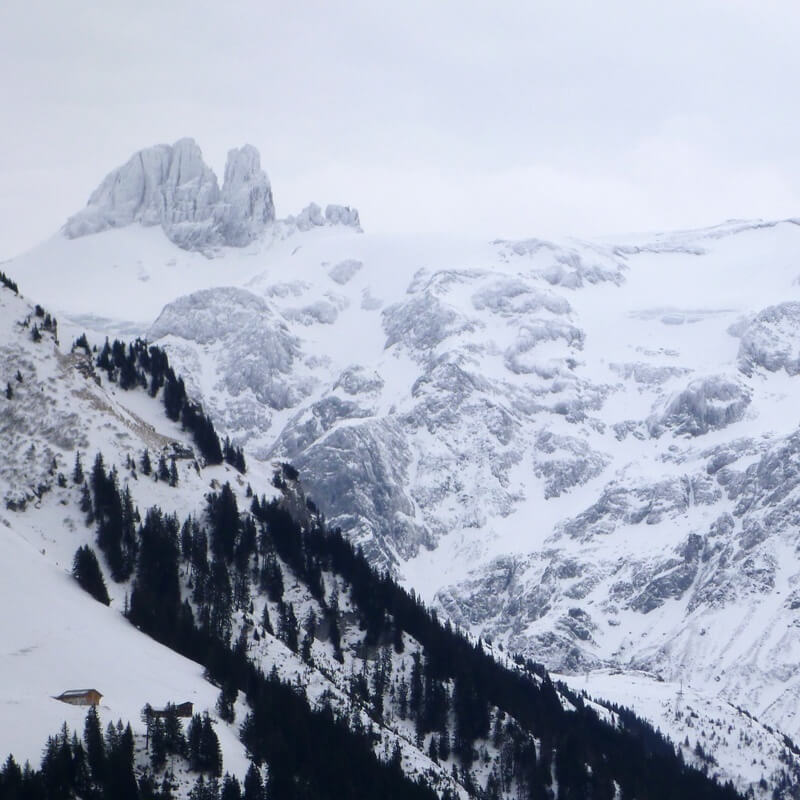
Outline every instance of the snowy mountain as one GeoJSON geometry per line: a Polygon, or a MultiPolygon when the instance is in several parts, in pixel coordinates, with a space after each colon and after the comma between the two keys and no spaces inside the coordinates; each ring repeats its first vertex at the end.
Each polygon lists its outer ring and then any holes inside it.
{"type": "MultiPolygon", "coordinates": [[[[296,217],[273,220],[271,191],[254,152],[233,151],[222,192],[192,142],[141,152],[109,177],[59,235],[2,267],[58,317],[61,331],[102,344],[104,336],[145,336],[165,349],[220,431],[244,447],[250,467],[269,473],[276,458],[296,465],[312,499],[378,567],[390,569],[457,624],[580,680],[612,670],[643,670],[662,679],[637,689],[642,713],[657,706],[665,685],[691,692],[721,710],[736,705],[764,724],[798,738],[797,585],[798,426],[795,409],[798,350],[800,222],[734,222],[708,229],[599,240],[471,241],[452,237],[379,236],[361,232],[357,213],[343,206],[310,207],[296,217]]],[[[19,464],[7,470],[9,485],[19,480],[19,464]]]]}
{"type": "MultiPolygon", "coordinates": [[[[540,665],[515,659],[442,626],[420,603],[385,576],[379,576],[339,533],[326,531],[313,503],[305,498],[292,466],[246,466],[228,446],[211,448],[201,409],[190,403],[159,348],[118,343],[91,353],[83,336],[67,346],[59,320],[5,286],[0,287],[2,360],[4,473],[0,573],[8,608],[22,600],[25,614],[1,614],[0,703],[5,710],[0,751],[15,754],[0,769],[0,797],[39,792],[43,796],[217,797],[223,765],[222,797],[264,797],[252,788],[263,777],[269,797],[418,797],[570,797],[576,790],[662,798],[665,786],[679,787],[692,797],[731,798],[738,796],[684,765],[684,760],[720,780],[748,786],[753,782],[731,759],[713,762],[697,744],[680,759],[659,735],[623,709],[597,703],[552,682],[540,665]],[[59,693],[82,685],[102,692],[96,725],[110,724],[103,749],[91,735],[86,709],[60,703],[59,693]],[[171,728],[143,710],[188,702],[196,715],[183,733],[177,717],[171,728]],[[95,549],[95,577],[78,570],[78,555],[95,549]],[[36,761],[48,736],[40,774],[17,770],[17,764],[36,761]],[[653,764],[666,780],[652,780],[653,764]],[[118,754],[129,747],[130,764],[118,754]]],[[[788,743],[769,740],[753,720],[736,727],[756,730],[771,787],[800,766],[788,743]]]]}

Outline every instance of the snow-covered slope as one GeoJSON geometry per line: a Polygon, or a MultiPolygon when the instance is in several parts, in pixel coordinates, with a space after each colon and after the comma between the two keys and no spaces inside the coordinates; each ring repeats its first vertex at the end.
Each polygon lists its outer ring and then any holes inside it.
{"type": "MultiPolygon", "coordinates": [[[[78,505],[80,489],[71,479],[75,456],[103,452],[117,464],[148,446],[154,453],[188,449],[184,434],[162,414],[154,401],[103,388],[85,353],[56,346],[57,330],[43,330],[39,342],[33,342],[32,331],[44,321],[25,300],[0,287],[0,383],[4,387],[0,433],[4,456],[0,481],[0,575],[5,611],[0,616],[0,706],[4,723],[0,732],[0,751],[38,767],[44,743],[66,721],[72,730],[82,731],[86,709],[53,699],[67,689],[97,688],[103,695],[99,711],[103,726],[119,719],[132,722],[137,733],[143,733],[140,714],[146,703],[158,708],[169,702],[191,701],[199,714],[208,709],[214,716],[227,771],[242,778],[249,763],[235,727],[216,719],[215,704],[219,689],[205,680],[201,666],[182,657],[136,630],[123,617],[127,588],[109,582],[112,604],[106,608],[82,590],[70,575],[75,551],[84,544],[94,545],[94,528],[87,525],[78,505]]],[[[131,480],[132,495],[186,513],[201,499],[205,481],[228,474],[225,468],[211,469],[201,478],[188,460],[179,462],[183,493],[151,481],[140,488],[131,480]]]]}
{"type": "MultiPolygon", "coordinates": [[[[154,504],[174,519],[175,578],[182,600],[201,620],[220,568],[235,586],[228,609],[231,639],[254,667],[287,683],[287,692],[349,725],[354,744],[366,742],[379,761],[390,762],[394,782],[401,772],[447,797],[512,796],[581,779],[581,760],[561,752],[561,741],[594,734],[607,775],[601,777],[606,792],[619,780],[624,787],[643,769],[643,746],[620,724],[616,750],[602,755],[615,731],[600,732],[575,695],[553,687],[539,667],[513,662],[504,652],[463,639],[436,625],[420,606],[368,570],[351,550],[349,560],[336,536],[297,527],[288,536],[280,509],[291,511],[307,527],[320,523],[288,464],[272,477],[272,465],[252,464],[245,476],[226,465],[204,465],[187,433],[163,414],[166,391],[123,381],[124,368],[101,370],[102,361],[64,338],[64,328],[44,309],[0,286],[0,382],[5,381],[0,441],[5,457],[0,480],[0,572],[7,612],[0,615],[0,706],[4,709],[0,751],[35,763],[45,740],[66,722],[72,731],[81,731],[85,709],[62,704],[53,696],[68,688],[98,688],[104,695],[99,711],[103,725],[118,718],[133,724],[136,772],[143,777],[156,744],[146,753],[142,707],[190,700],[198,713],[209,711],[222,748],[225,771],[243,778],[255,737],[244,747],[247,714],[258,705],[258,689],[239,694],[232,721],[219,707],[219,668],[188,661],[134,628],[135,609],[141,609],[150,513],[154,504]],[[115,575],[98,518],[102,507],[97,472],[106,470],[121,499],[129,496],[146,520],[133,535],[139,551],[133,580],[115,575]],[[225,528],[238,559],[248,521],[255,547],[255,518],[266,513],[258,530],[258,554],[228,571],[210,532],[213,563],[204,578],[205,537],[215,524],[213,495],[226,481],[243,514],[234,514],[243,531],[225,528]],[[110,608],[96,602],[67,574],[77,547],[98,545],[111,600],[110,608]],[[496,668],[497,704],[483,701],[481,730],[466,738],[464,672],[453,669],[462,660],[480,668],[466,672],[473,693],[481,674],[496,668]],[[391,614],[382,608],[380,625],[370,641],[369,604],[394,591],[391,614]],[[143,467],[146,447],[155,465],[162,455],[174,462],[174,478],[158,479],[143,467]],[[303,645],[291,644],[289,617],[298,621],[303,645]],[[271,562],[279,572],[280,593],[266,567],[271,562]],[[268,512],[268,498],[279,497],[284,505],[268,512]],[[251,484],[265,491],[251,506],[251,484]],[[93,503],[81,506],[89,491],[84,478],[92,485],[93,503]],[[98,452],[106,465],[88,467],[98,452]],[[533,701],[514,708],[514,695],[533,701]],[[627,742],[626,757],[619,759],[619,741],[627,742]],[[631,771],[629,751],[639,753],[631,771]]],[[[197,776],[179,757],[168,761],[177,798],[187,796],[197,776]]],[[[677,779],[697,782],[660,742],[660,757],[677,779]]],[[[275,715],[259,733],[268,740],[291,721],[275,715]]],[[[292,728],[292,749],[303,748],[305,731],[292,728]]],[[[601,718],[616,721],[615,712],[591,703],[601,718]]],[[[744,789],[752,782],[735,770],[728,774],[744,789]]],[[[777,756],[771,752],[766,768],[770,778],[776,773],[777,756]]],[[[164,597],[158,615],[171,616],[164,597]]],[[[161,580],[169,557],[155,569],[161,580]]],[[[165,768],[155,768],[156,784],[165,768]]]]}
{"type": "MultiPolygon", "coordinates": [[[[140,775],[148,763],[142,708],[191,701],[197,714],[209,713],[222,750],[224,770],[242,781],[251,761],[240,739],[240,727],[248,709],[242,694],[235,705],[236,718],[227,723],[218,712],[219,686],[210,683],[203,666],[185,658],[136,629],[126,618],[133,583],[113,581],[107,563],[101,559],[111,602],[107,608],[81,589],[71,574],[75,552],[81,546],[97,547],[97,528],[81,507],[82,482],[74,480],[76,460],[81,460],[88,481],[93,458],[99,453],[140,512],[155,506],[180,518],[204,518],[208,492],[228,482],[243,509],[249,506],[250,483],[261,489],[262,500],[279,494],[272,484],[273,465],[252,464],[246,478],[228,465],[204,465],[186,431],[166,417],[161,401],[140,388],[124,391],[94,367],[94,357],[64,341],[64,328],[48,312],[0,285],[0,386],[7,387],[1,396],[0,441],[4,454],[0,483],[0,581],[6,610],[0,616],[0,707],[4,724],[0,733],[0,762],[12,753],[18,763],[38,767],[45,741],[66,723],[71,731],[82,732],[87,708],[65,704],[55,698],[65,690],[95,688],[103,695],[98,711],[103,728],[119,720],[132,725],[136,741],[136,768],[140,775]],[[177,486],[155,478],[155,465],[160,455],[176,462],[177,486]],[[154,472],[145,476],[139,465],[146,449],[152,455],[154,472]]],[[[281,679],[300,687],[314,709],[324,704],[359,719],[363,730],[375,730],[375,751],[385,759],[397,749],[405,772],[415,778],[424,775],[429,785],[453,789],[460,798],[468,795],[449,774],[449,765],[434,763],[414,745],[413,722],[377,726],[365,708],[352,708],[351,680],[368,662],[356,655],[362,635],[357,625],[342,628],[342,662],[335,660],[323,636],[312,644],[313,668],[269,631],[253,636],[253,619],[263,620],[265,606],[277,622],[276,604],[261,595],[248,610],[232,614],[233,634],[246,627],[247,656],[266,674],[274,670],[281,679]]],[[[312,607],[322,619],[319,605],[285,565],[286,596],[303,624],[312,607]]],[[[186,797],[196,777],[174,759],[170,760],[179,797],[186,797]]],[[[395,683],[411,662],[410,652],[395,659],[395,683]]],[[[192,596],[186,564],[181,574],[185,596],[192,596]]],[[[342,613],[351,613],[346,586],[341,593],[342,613]]]]}
{"type": "Polygon", "coordinates": [[[800,223],[728,221],[716,228],[592,241],[482,241],[431,236],[374,236],[344,225],[306,225],[316,213],[272,225],[249,245],[203,254],[176,248],[158,228],[132,225],[70,240],[61,234],[5,266],[25,291],[47,303],[75,331],[147,334],[166,348],[223,431],[245,445],[249,459],[287,458],[299,468],[315,502],[380,565],[390,567],[456,621],[562,670],[639,667],[737,705],[795,737],[800,733],[797,607],[800,577],[796,546],[800,443],[797,412],[800,223]]]}

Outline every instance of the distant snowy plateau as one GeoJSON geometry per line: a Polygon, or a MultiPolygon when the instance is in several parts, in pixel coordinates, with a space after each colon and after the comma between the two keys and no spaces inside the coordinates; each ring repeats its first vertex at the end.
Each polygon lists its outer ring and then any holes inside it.
{"type": "Polygon", "coordinates": [[[467,629],[573,676],[575,684],[627,703],[630,684],[611,681],[614,670],[647,672],[694,695],[741,707],[797,739],[800,733],[800,220],[728,222],[709,229],[592,240],[474,240],[464,236],[370,235],[349,206],[310,206],[294,217],[276,220],[270,184],[252,146],[230,152],[222,189],[191,139],[142,151],[109,175],[62,231],[32,251],[0,266],[26,295],[58,316],[63,343],[85,330],[90,339],[142,336],[164,347],[221,432],[244,446],[249,461],[291,460],[326,517],[360,544],[375,565],[392,570],[428,602],[467,629]]]}

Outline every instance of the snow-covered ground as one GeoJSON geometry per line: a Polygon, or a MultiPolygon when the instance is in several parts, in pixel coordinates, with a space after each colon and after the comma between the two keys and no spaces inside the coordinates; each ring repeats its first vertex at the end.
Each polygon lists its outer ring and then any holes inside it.
{"type": "Polygon", "coordinates": [[[770,796],[761,781],[770,787],[784,773],[789,776],[788,785],[796,784],[800,767],[800,756],[791,742],[787,742],[783,734],[748,714],[746,710],[730,702],[720,701],[707,693],[698,691],[685,684],[661,680],[657,676],[635,671],[602,670],[581,675],[557,676],[573,690],[615,705],[630,708],[669,738],[679,748],[686,762],[706,771],[720,781],[732,780],[741,790],[752,789],[756,796],[770,796]]]}
{"type": "Polygon", "coordinates": [[[797,396],[800,307],[800,223],[729,222],[711,229],[582,241],[484,241],[434,236],[374,236],[340,224],[301,230],[296,224],[276,223],[250,245],[202,253],[176,248],[158,227],[128,226],[70,240],[60,234],[3,267],[27,294],[58,315],[63,340],[85,329],[94,342],[108,335],[147,335],[164,345],[222,431],[244,444],[250,465],[283,457],[298,465],[311,494],[332,522],[345,528],[378,565],[391,566],[412,588],[471,631],[488,635],[547,664],[580,675],[601,668],[645,669],[700,692],[714,704],[734,703],[797,738],[800,722],[794,711],[800,690],[796,537],[800,484],[797,396]]]}

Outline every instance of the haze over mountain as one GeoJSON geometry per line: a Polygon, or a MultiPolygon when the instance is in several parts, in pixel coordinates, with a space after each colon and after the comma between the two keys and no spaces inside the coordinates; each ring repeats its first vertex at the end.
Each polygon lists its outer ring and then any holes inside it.
{"type": "MultiPolygon", "coordinates": [[[[291,461],[317,506],[379,569],[388,569],[441,613],[469,631],[572,677],[578,689],[596,687],[624,703],[635,673],[640,710],[682,737],[681,698],[742,709],[792,737],[800,737],[797,609],[800,575],[796,559],[800,452],[795,383],[800,372],[799,221],[730,221],[709,229],[632,236],[622,240],[484,240],[453,236],[372,235],[348,206],[309,206],[296,216],[276,221],[270,186],[254,147],[232,151],[222,190],[191,139],[142,151],[109,175],[60,233],[2,268],[59,318],[61,334],[84,331],[101,346],[104,336],[144,336],[164,350],[213,421],[268,476],[273,461],[291,461]]],[[[742,788],[759,780],[743,768],[736,778],[742,788]]]]}

